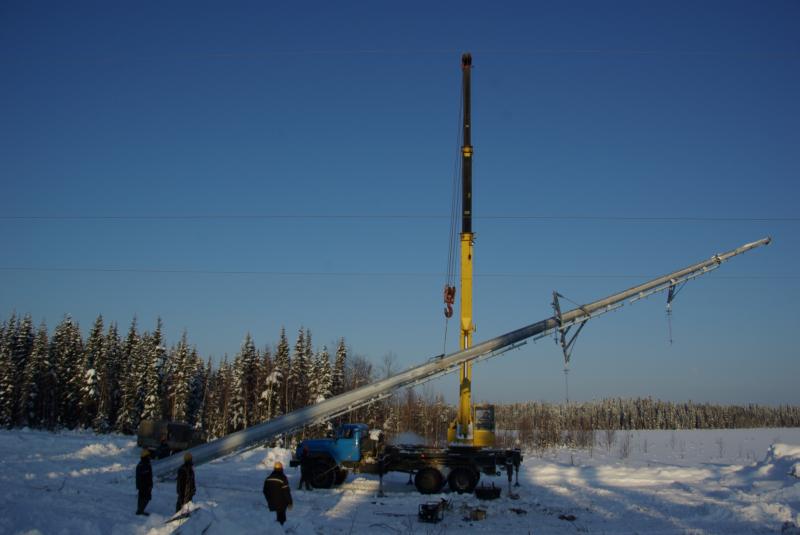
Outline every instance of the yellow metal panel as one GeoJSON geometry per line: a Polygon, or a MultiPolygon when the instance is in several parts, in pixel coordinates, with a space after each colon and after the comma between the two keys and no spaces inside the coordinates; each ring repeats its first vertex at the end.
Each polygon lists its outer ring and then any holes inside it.
{"type": "MultiPolygon", "coordinates": [[[[473,241],[475,236],[471,233],[461,233],[461,258],[460,325],[460,349],[466,349],[472,346],[472,334],[475,330],[472,318],[473,241]]],[[[474,435],[474,426],[471,401],[471,387],[472,363],[468,362],[461,365],[460,378],[458,413],[456,419],[448,430],[448,441],[472,443],[474,435]]]]}

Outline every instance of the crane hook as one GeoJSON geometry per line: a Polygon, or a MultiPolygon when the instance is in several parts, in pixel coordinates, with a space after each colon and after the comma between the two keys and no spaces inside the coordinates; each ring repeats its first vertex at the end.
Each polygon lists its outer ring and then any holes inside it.
{"type": "Polygon", "coordinates": [[[456,289],[454,286],[445,285],[444,290],[444,302],[446,305],[444,312],[445,317],[448,318],[452,317],[453,313],[453,306],[455,301],[455,297],[456,289]]]}

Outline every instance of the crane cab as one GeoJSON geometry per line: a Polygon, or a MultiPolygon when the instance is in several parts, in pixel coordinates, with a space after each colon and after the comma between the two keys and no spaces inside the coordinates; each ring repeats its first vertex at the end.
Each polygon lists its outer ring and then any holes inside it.
{"type": "Polygon", "coordinates": [[[491,404],[475,404],[474,409],[473,422],[475,422],[473,433],[473,445],[476,447],[494,447],[495,441],[495,406],[491,404]]]}

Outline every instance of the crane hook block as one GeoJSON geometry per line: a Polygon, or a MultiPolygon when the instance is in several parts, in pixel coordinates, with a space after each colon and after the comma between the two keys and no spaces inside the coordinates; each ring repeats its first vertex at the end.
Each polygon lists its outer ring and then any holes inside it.
{"type": "Polygon", "coordinates": [[[455,300],[456,288],[453,286],[445,285],[444,290],[444,302],[446,305],[444,312],[445,317],[448,318],[452,317],[453,313],[453,307],[455,300]]]}

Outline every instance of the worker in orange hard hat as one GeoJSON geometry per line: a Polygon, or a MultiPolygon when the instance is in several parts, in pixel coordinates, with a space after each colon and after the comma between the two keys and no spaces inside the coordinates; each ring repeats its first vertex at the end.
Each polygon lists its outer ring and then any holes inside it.
{"type": "Polygon", "coordinates": [[[290,490],[287,478],[283,471],[283,464],[279,461],[274,462],[274,469],[265,480],[263,487],[263,493],[266,499],[269,510],[276,512],[276,520],[283,525],[286,520],[286,510],[291,509],[293,504],[290,490]]]}

